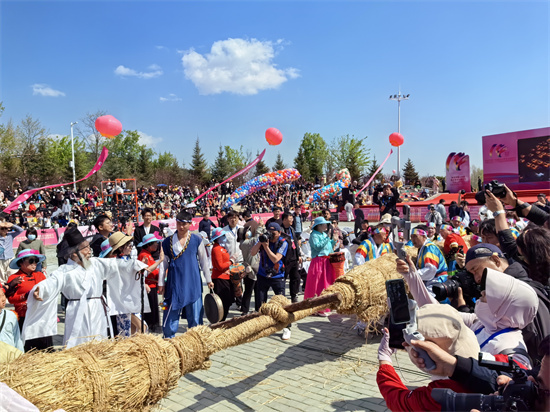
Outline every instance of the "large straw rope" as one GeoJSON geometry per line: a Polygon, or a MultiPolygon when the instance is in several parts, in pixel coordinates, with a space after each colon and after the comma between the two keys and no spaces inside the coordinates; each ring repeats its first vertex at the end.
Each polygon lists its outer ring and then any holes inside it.
{"type": "Polygon", "coordinates": [[[309,307],[289,313],[285,308],[290,302],[283,296],[275,296],[260,308],[260,315],[228,328],[211,328],[207,326],[198,326],[175,338],[166,340],[154,335],[141,334],[125,339],[94,341],[55,353],[30,352],[7,364],[0,364],[0,379],[44,412],[62,408],[69,412],[78,411],[146,411],[156,404],[172,389],[177,386],[179,377],[193,371],[210,367],[209,357],[215,352],[267,336],[281,330],[289,324],[328,307],[334,309],[343,314],[355,314],[372,328],[387,312],[385,280],[401,277],[395,270],[395,255],[389,254],[354,268],[323,292],[323,297],[308,301],[309,307]],[[325,297],[335,297],[332,304],[316,303],[325,297]]]}

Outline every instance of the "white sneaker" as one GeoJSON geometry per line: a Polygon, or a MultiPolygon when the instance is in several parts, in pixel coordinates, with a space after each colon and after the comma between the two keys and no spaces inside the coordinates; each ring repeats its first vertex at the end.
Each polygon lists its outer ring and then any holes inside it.
{"type": "Polygon", "coordinates": [[[289,340],[291,337],[291,330],[289,328],[285,328],[284,327],[283,332],[281,339],[284,340],[289,340]]]}

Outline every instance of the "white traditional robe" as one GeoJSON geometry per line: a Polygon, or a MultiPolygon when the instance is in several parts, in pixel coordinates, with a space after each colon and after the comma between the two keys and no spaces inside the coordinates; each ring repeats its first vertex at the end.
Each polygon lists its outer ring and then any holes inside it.
{"type": "MultiPolygon", "coordinates": [[[[31,339],[47,336],[57,335],[57,303],[59,293],[63,293],[68,300],[66,310],[64,344],[69,348],[94,339],[103,339],[108,337],[108,316],[118,313],[140,312],[140,307],[135,307],[140,301],[140,282],[135,280],[135,273],[147,265],[135,260],[105,259],[91,257],[90,262],[90,267],[86,270],[70,259],[66,265],[62,265],[45,280],[36,285],[29,294],[27,305],[27,311],[23,329],[23,339],[31,339]],[[108,310],[104,305],[102,296],[103,280],[107,280],[107,289],[111,291],[108,298],[109,304],[108,310]],[[44,301],[34,300],[33,291],[39,286],[39,295],[44,301]]],[[[148,307],[148,300],[146,296],[144,300],[148,307]]]]}

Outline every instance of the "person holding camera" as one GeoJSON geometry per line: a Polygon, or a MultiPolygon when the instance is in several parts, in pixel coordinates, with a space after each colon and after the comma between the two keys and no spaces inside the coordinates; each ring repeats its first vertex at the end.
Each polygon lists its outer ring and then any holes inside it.
{"type": "MultiPolygon", "coordinates": [[[[515,387],[526,384],[514,382],[508,372],[499,371],[495,366],[488,367],[481,365],[477,358],[471,357],[466,358],[459,355],[452,356],[432,342],[413,340],[411,344],[413,348],[409,350],[411,361],[420,369],[425,368],[425,362],[414,349],[418,348],[424,350],[434,362],[436,366],[430,373],[434,375],[445,376],[465,386],[469,392],[476,393],[474,403],[480,404],[479,394],[492,395],[499,395],[511,392],[518,397],[520,401],[529,403],[529,410],[536,411],[550,411],[550,335],[546,335],[542,340],[538,348],[538,352],[542,360],[537,370],[524,370],[528,376],[526,385],[516,391],[515,387]],[[536,390],[529,390],[528,386],[536,390]]],[[[496,360],[507,362],[505,355],[496,355],[496,360]]],[[[491,400],[485,396],[484,403],[491,404],[491,400]]],[[[502,395],[502,402],[511,400],[502,395]]]]}
{"type": "Polygon", "coordinates": [[[429,223],[434,223],[436,227],[438,229],[443,222],[443,219],[439,212],[435,210],[435,205],[431,204],[430,204],[428,208],[428,212],[425,216],[425,220],[429,223]]]}
{"type": "MultiPolygon", "coordinates": [[[[404,385],[393,366],[391,355],[396,351],[389,346],[390,337],[388,329],[384,328],[384,332],[378,351],[379,369],[376,377],[379,390],[386,402],[387,407],[392,411],[441,411],[441,406],[431,395],[433,388],[445,388],[461,393],[476,391],[467,387],[464,383],[448,379],[442,376],[433,376],[432,382],[426,386],[416,388],[412,391],[404,385]]],[[[476,357],[480,349],[474,334],[464,323],[460,316],[454,309],[447,305],[425,305],[418,310],[417,320],[418,324],[417,330],[421,333],[425,340],[450,357],[458,356],[465,357],[476,357]]],[[[407,351],[412,360],[411,348],[409,345],[404,344],[407,351]]],[[[426,371],[424,365],[421,370],[426,371]]]]}
{"type": "MultiPolygon", "coordinates": [[[[284,295],[285,289],[285,272],[283,260],[289,250],[288,242],[281,236],[282,230],[281,226],[275,222],[271,222],[266,227],[267,233],[259,236],[258,241],[252,248],[250,252],[251,256],[254,256],[260,252],[260,260],[257,279],[257,295],[259,302],[263,303],[267,302],[267,297],[270,287],[276,295],[284,295]]],[[[291,336],[290,328],[288,327],[283,329],[282,340],[289,340],[291,336]]]]}
{"type": "Polygon", "coordinates": [[[387,214],[394,215],[398,216],[398,212],[396,208],[396,205],[399,199],[399,195],[398,188],[392,187],[390,183],[387,183],[382,186],[381,184],[376,186],[373,195],[373,202],[379,206],[380,212],[380,216],[387,214]]]}
{"type": "MultiPolygon", "coordinates": [[[[467,326],[475,332],[482,351],[495,355],[503,353],[512,355],[513,359],[530,369],[531,363],[521,331],[534,320],[539,304],[536,292],[526,283],[493,269],[485,267],[480,280],[481,297],[476,301],[474,313],[459,313],[467,326]]],[[[413,297],[421,308],[424,304],[439,303],[428,290],[415,268],[411,260],[409,256],[406,261],[397,259],[397,271],[403,275],[413,297]]],[[[472,248],[468,252],[472,256],[476,256],[476,249],[472,248]]],[[[469,267],[472,271],[476,268],[469,267]]]]}

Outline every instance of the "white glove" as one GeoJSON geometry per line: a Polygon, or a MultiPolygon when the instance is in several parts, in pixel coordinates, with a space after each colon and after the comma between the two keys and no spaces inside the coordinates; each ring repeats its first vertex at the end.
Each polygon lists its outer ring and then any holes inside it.
{"type": "Polygon", "coordinates": [[[389,341],[390,337],[389,332],[387,328],[384,328],[383,335],[378,350],[378,360],[381,361],[387,361],[391,363],[392,363],[392,361],[391,356],[397,351],[394,349],[389,347],[389,341]]]}

